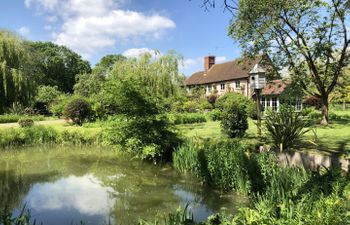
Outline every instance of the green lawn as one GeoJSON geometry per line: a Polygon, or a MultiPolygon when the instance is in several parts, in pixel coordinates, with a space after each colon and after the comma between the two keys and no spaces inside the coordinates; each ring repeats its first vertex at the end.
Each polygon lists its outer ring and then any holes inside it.
{"type": "MultiPolygon", "coordinates": [[[[350,121],[331,121],[330,125],[326,127],[319,125],[312,126],[312,130],[307,133],[303,139],[303,144],[299,150],[308,151],[318,151],[327,154],[339,153],[341,154],[350,152],[350,121]]],[[[210,122],[203,123],[180,125],[177,126],[181,134],[187,137],[191,138],[195,137],[216,139],[225,138],[225,135],[221,131],[220,122],[208,121],[210,122]]],[[[256,126],[255,121],[249,119],[249,128],[246,135],[242,140],[251,143],[256,143],[258,142],[256,126]]],[[[350,115],[350,111],[335,111],[336,114],[341,115],[347,114],[350,115]]],[[[267,136],[266,132],[263,132],[263,136],[267,136]]],[[[268,138],[266,138],[262,141],[268,141],[268,138]]]]}

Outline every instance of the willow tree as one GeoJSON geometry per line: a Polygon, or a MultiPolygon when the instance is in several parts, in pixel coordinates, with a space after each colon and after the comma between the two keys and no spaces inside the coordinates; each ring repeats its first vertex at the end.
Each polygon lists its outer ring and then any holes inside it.
{"type": "MultiPolygon", "coordinates": [[[[239,42],[245,53],[253,54],[260,53],[265,53],[269,56],[278,68],[288,67],[294,79],[300,82],[305,92],[311,95],[319,97],[322,101],[322,124],[327,125],[328,123],[329,99],[330,95],[334,90],[340,77],[344,76],[343,69],[349,61],[350,54],[349,47],[350,43],[349,36],[349,26],[350,0],[263,0],[259,1],[253,0],[216,0],[223,3],[225,9],[229,10],[233,15],[229,30],[229,33],[233,39],[239,42]]],[[[215,0],[201,0],[206,7],[215,7],[215,0]]]]}
{"type": "Polygon", "coordinates": [[[12,104],[17,103],[24,105],[28,105],[34,94],[35,88],[35,80],[34,78],[35,74],[31,70],[30,65],[30,59],[31,57],[24,40],[11,33],[7,31],[0,31],[0,112],[3,112],[6,107],[11,107],[12,104]]]}

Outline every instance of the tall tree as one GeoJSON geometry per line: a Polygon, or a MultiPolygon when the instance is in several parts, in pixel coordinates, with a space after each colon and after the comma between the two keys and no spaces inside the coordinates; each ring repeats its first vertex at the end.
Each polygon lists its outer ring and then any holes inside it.
{"type": "Polygon", "coordinates": [[[40,83],[41,85],[57,86],[60,91],[72,93],[73,91],[73,87],[76,81],[76,75],[84,73],[90,73],[91,71],[90,64],[86,61],[81,58],[81,56],[64,46],[60,46],[55,44],[51,42],[31,42],[30,45],[33,49],[37,57],[37,61],[36,59],[38,69],[44,74],[43,78],[40,83]]]}
{"type": "Polygon", "coordinates": [[[37,75],[32,69],[31,61],[33,59],[30,52],[27,47],[24,40],[12,33],[7,31],[0,31],[0,114],[4,111],[5,108],[10,107],[13,103],[24,105],[28,105],[31,99],[33,98],[37,79],[38,79],[37,75]]]}
{"type": "Polygon", "coordinates": [[[116,64],[116,63],[121,62],[127,60],[125,59],[127,58],[122,55],[118,54],[114,55],[107,55],[102,58],[101,58],[100,62],[96,64],[91,73],[78,74],[77,78],[77,82],[74,86],[74,90],[75,94],[86,97],[97,94],[101,91],[102,86],[109,74],[116,64]]]}
{"type": "MultiPolygon", "coordinates": [[[[349,47],[350,43],[349,34],[349,28],[350,0],[263,0],[259,1],[253,0],[222,0],[224,8],[233,13],[233,18],[230,26],[229,33],[233,39],[239,42],[245,53],[253,54],[262,53],[269,55],[273,62],[280,68],[288,66],[294,78],[302,84],[304,90],[309,94],[319,97],[322,101],[322,124],[328,125],[329,103],[330,94],[334,91],[340,77],[344,76],[343,69],[349,62],[350,54],[349,47]]],[[[205,7],[215,7],[215,0],[201,0],[205,7]]]]}

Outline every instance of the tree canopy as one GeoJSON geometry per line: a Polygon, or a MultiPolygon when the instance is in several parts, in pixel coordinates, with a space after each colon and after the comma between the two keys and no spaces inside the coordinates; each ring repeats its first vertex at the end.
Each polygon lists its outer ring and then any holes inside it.
{"type": "MultiPolygon", "coordinates": [[[[323,124],[328,124],[328,109],[329,97],[337,85],[339,79],[344,76],[343,69],[349,62],[350,54],[349,47],[350,43],[348,26],[349,24],[350,5],[348,0],[265,0],[261,1],[249,0],[223,0],[224,7],[234,14],[229,29],[229,34],[234,40],[238,41],[245,53],[252,54],[263,53],[269,56],[276,66],[278,68],[288,67],[291,72],[294,79],[301,83],[304,91],[311,95],[317,96],[322,100],[323,124]]],[[[203,0],[204,6],[211,7],[215,7],[215,0],[203,0]]]]}
{"type": "Polygon", "coordinates": [[[91,68],[89,63],[81,58],[81,56],[64,46],[60,46],[55,44],[51,42],[29,42],[29,44],[32,48],[35,53],[37,58],[36,62],[38,70],[43,74],[43,78],[40,82],[42,85],[57,86],[60,91],[72,93],[73,91],[73,87],[76,81],[76,77],[78,74],[89,73],[91,72],[91,68]]]}

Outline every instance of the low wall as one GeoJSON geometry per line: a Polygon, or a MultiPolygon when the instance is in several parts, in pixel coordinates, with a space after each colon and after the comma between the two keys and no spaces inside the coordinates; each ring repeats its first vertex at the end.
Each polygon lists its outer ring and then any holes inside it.
{"type": "Polygon", "coordinates": [[[319,167],[328,167],[326,168],[335,167],[339,167],[347,172],[350,168],[350,160],[348,159],[344,159],[337,157],[339,156],[326,155],[308,152],[295,152],[287,151],[289,152],[276,153],[280,163],[283,165],[303,166],[312,170],[314,170],[318,168],[319,167]]]}

